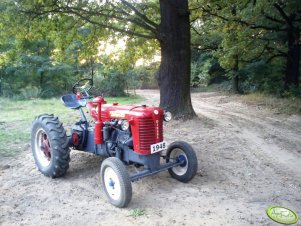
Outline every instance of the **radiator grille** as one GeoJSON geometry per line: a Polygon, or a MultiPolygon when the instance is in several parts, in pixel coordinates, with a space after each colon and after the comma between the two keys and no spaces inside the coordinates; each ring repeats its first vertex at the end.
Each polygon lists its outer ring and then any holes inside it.
{"type": "Polygon", "coordinates": [[[163,137],[163,129],[162,120],[158,120],[154,122],[155,121],[151,118],[141,118],[143,119],[139,119],[139,131],[140,149],[143,150],[150,150],[150,145],[154,144],[158,142],[162,141],[163,137]]]}

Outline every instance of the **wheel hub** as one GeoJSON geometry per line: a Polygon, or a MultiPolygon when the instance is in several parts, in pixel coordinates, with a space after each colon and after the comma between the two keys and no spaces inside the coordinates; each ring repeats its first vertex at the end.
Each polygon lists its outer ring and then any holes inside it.
{"type": "Polygon", "coordinates": [[[47,135],[44,133],[41,137],[41,144],[42,144],[41,148],[44,154],[48,161],[50,161],[51,157],[51,149],[49,141],[47,135]]]}
{"type": "Polygon", "coordinates": [[[115,182],[111,179],[113,178],[110,178],[109,181],[109,185],[113,190],[114,188],[115,182]]]}
{"type": "Polygon", "coordinates": [[[185,153],[182,149],[178,148],[176,148],[172,150],[170,154],[170,159],[175,159],[173,160],[180,164],[179,165],[171,169],[176,175],[181,176],[185,174],[187,172],[188,166],[189,165],[187,157],[185,153]]]}
{"type": "Polygon", "coordinates": [[[111,167],[107,167],[105,170],[104,175],[104,183],[108,194],[113,200],[117,200],[120,198],[121,194],[121,189],[120,182],[116,173],[111,167]]]}
{"type": "Polygon", "coordinates": [[[181,167],[185,167],[187,163],[185,156],[181,155],[177,157],[177,162],[178,160],[181,164],[180,165],[181,167]]]}

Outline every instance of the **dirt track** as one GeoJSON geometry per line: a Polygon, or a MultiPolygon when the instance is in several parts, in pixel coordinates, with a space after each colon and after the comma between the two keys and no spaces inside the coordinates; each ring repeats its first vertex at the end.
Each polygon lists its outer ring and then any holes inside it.
{"type": "MultiPolygon", "coordinates": [[[[119,209],[108,204],[99,184],[99,171],[101,158],[84,153],[72,151],[70,169],[65,177],[53,180],[45,177],[36,170],[30,148],[14,158],[1,158],[0,163],[0,225],[154,225],[280,225],[270,220],[266,215],[265,210],[272,205],[283,205],[291,208],[301,214],[301,116],[283,116],[255,105],[243,104],[238,96],[223,96],[217,93],[198,93],[192,95],[194,109],[200,118],[187,122],[178,122],[174,121],[165,125],[165,139],[169,142],[177,140],[184,140],[192,144],[197,153],[199,161],[199,170],[196,177],[189,184],[182,184],[170,178],[167,172],[143,179],[133,184],[133,197],[128,209],[119,209]],[[145,214],[136,218],[129,216],[133,208],[139,208],[145,210],[145,214]]],[[[144,103],[157,105],[159,97],[157,91],[140,91],[139,94],[145,96],[148,100],[144,103]]]]}

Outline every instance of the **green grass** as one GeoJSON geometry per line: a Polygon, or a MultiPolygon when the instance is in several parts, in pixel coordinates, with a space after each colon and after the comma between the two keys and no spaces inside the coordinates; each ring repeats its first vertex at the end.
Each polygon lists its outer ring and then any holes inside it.
{"type": "MultiPolygon", "coordinates": [[[[12,156],[27,148],[30,141],[30,134],[31,124],[35,117],[41,114],[47,113],[57,115],[65,126],[65,129],[68,130],[68,126],[75,122],[80,117],[77,111],[66,108],[62,103],[59,98],[47,99],[35,99],[23,101],[17,101],[9,99],[0,98],[0,156],[12,156]]],[[[143,101],[143,98],[139,96],[128,96],[130,97],[105,98],[108,103],[117,102],[121,104],[134,104],[143,101]]]]}
{"type": "Polygon", "coordinates": [[[242,96],[242,97],[245,102],[253,104],[258,104],[277,111],[278,113],[285,114],[301,114],[301,99],[299,98],[292,98],[294,97],[288,98],[280,98],[267,95],[260,93],[252,93],[242,96]]]}
{"type": "Polygon", "coordinates": [[[129,215],[127,216],[130,217],[136,218],[144,215],[145,215],[145,211],[144,210],[139,208],[136,208],[131,210],[129,215]]]}

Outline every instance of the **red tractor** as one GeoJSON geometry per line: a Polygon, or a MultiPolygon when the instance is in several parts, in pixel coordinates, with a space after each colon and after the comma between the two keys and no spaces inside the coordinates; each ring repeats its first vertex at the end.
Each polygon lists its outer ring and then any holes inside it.
{"type": "Polygon", "coordinates": [[[100,171],[101,175],[101,183],[105,193],[110,203],[118,207],[126,207],[132,198],[132,182],[144,177],[149,176],[167,170],[173,178],[185,183],[189,181],[196,175],[198,162],[196,155],[193,149],[188,143],[181,141],[172,142],[169,146],[163,139],[163,121],[169,121],[171,118],[171,114],[158,107],[150,107],[145,105],[135,106],[121,106],[117,103],[107,104],[103,97],[99,96],[93,99],[88,92],[93,86],[93,79],[82,79],[73,86],[73,94],[63,95],[61,99],[65,106],[69,108],[78,110],[80,114],[80,119],[71,128],[71,135],[67,136],[62,124],[57,117],[47,114],[40,115],[33,121],[31,135],[31,140],[33,155],[38,169],[45,175],[54,178],[64,176],[69,166],[70,158],[70,148],[108,157],[102,162],[100,171]],[[137,168],[136,172],[129,175],[126,166],[131,165],[137,168]],[[82,107],[86,107],[93,120],[87,120],[82,107]],[[160,163],[160,159],[164,159],[166,163],[160,163]],[[87,98],[92,100],[87,102],[87,98]]]}

